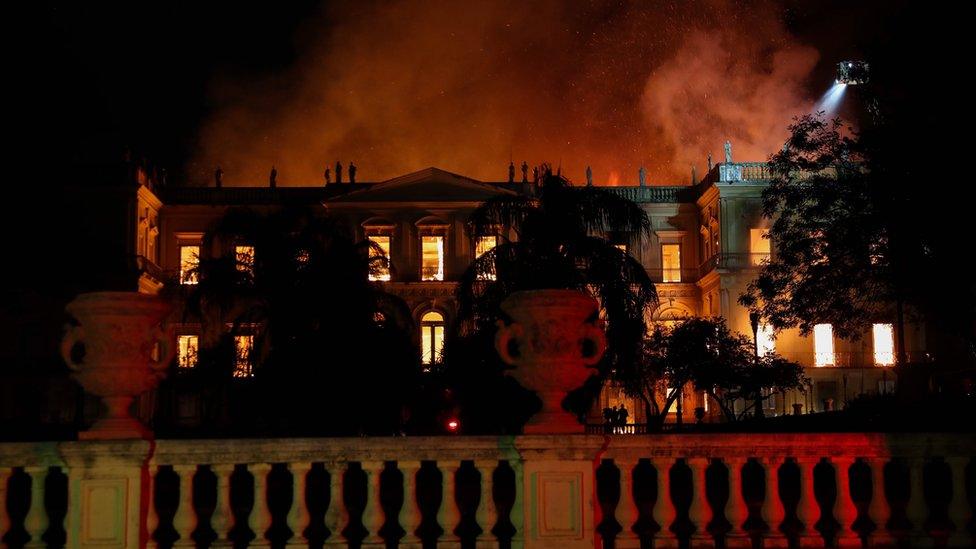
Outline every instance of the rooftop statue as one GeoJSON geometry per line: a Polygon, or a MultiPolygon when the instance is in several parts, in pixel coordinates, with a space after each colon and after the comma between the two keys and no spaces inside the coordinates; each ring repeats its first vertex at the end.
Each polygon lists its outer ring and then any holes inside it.
{"type": "Polygon", "coordinates": [[[348,167],[349,180],[350,184],[355,184],[356,180],[357,167],[351,161],[348,167]]]}
{"type": "Polygon", "coordinates": [[[514,161],[510,161],[510,164],[508,168],[508,182],[510,183],[514,183],[515,171],[514,161]]]}
{"type": "Polygon", "coordinates": [[[342,183],[342,167],[341,163],[337,161],[335,167],[336,183],[342,183]]]}
{"type": "Polygon", "coordinates": [[[710,152],[707,156],[707,168],[709,172],[712,170],[713,166],[713,162],[711,153],[710,152]]]}
{"type": "Polygon", "coordinates": [[[586,176],[587,186],[591,186],[593,185],[592,176],[592,170],[589,164],[586,168],[586,176]]]}
{"type": "Polygon", "coordinates": [[[329,167],[326,167],[324,173],[325,184],[328,185],[331,183],[331,171],[329,167]]]}
{"type": "Polygon", "coordinates": [[[214,175],[215,184],[216,188],[221,188],[222,186],[223,171],[219,165],[216,169],[214,175]]]}
{"type": "Polygon", "coordinates": [[[527,164],[524,160],[521,165],[522,181],[522,183],[528,183],[528,166],[527,164]]]}
{"type": "Polygon", "coordinates": [[[725,157],[725,163],[733,163],[732,156],[732,146],[731,142],[727,140],[724,145],[725,157]]]}
{"type": "Polygon", "coordinates": [[[277,173],[278,173],[275,167],[276,166],[272,166],[269,177],[269,183],[271,188],[275,188],[276,187],[277,179],[277,173]]]}
{"type": "Polygon", "coordinates": [[[639,185],[642,187],[646,186],[646,170],[644,166],[641,166],[638,171],[639,181],[639,185]]]}

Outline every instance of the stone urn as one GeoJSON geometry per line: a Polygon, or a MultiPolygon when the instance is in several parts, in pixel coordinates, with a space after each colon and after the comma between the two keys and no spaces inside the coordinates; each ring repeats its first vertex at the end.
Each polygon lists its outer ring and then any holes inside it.
{"type": "Polygon", "coordinates": [[[89,430],[79,434],[79,439],[116,439],[151,438],[151,432],[130,414],[129,409],[135,397],[155,387],[164,376],[175,351],[172,334],[161,327],[160,323],[170,310],[171,306],[157,297],[133,292],[96,292],[81,294],[66,306],[67,311],[80,325],[68,327],[61,344],[61,354],[76,379],[86,391],[100,397],[108,411],[89,430]]]}
{"type": "Polygon", "coordinates": [[[580,387],[594,372],[593,366],[600,360],[606,350],[606,339],[603,330],[592,321],[598,306],[593,298],[574,290],[533,290],[513,293],[502,303],[501,308],[514,321],[507,325],[500,319],[495,340],[495,347],[503,361],[515,368],[506,372],[525,388],[536,392],[542,401],[542,410],[531,418],[524,427],[525,434],[562,433],[581,433],[585,430],[574,415],[562,408],[561,403],[569,392],[580,387]]]}

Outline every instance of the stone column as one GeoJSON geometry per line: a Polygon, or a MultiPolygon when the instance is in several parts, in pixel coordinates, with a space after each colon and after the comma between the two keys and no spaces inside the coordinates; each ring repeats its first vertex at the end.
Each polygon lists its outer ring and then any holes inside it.
{"type": "Polygon", "coordinates": [[[618,468],[620,476],[620,497],[615,510],[615,518],[622,528],[616,539],[614,546],[619,549],[640,548],[640,541],[633,528],[639,517],[639,512],[633,494],[633,471],[637,462],[630,459],[614,459],[615,463],[618,468]]]}
{"type": "Polygon", "coordinates": [[[178,505],[173,520],[173,526],[180,538],[174,543],[174,547],[196,547],[192,535],[197,526],[197,516],[193,504],[193,479],[197,469],[197,465],[174,465],[174,470],[179,478],[179,494],[178,505]]]}
{"type": "Polygon", "coordinates": [[[438,539],[438,547],[452,547],[458,544],[460,540],[454,531],[460,520],[460,513],[456,498],[456,475],[460,462],[453,460],[449,461],[438,461],[438,466],[442,474],[442,498],[440,507],[438,511],[437,522],[444,531],[438,539]]]}
{"type": "Polygon", "coordinates": [[[292,504],[287,515],[287,526],[292,531],[292,535],[287,544],[287,548],[308,547],[308,541],[305,535],[305,530],[309,525],[310,520],[306,498],[306,488],[307,476],[311,468],[311,462],[298,462],[287,464],[292,476],[292,491],[293,497],[292,504]]]}
{"type": "Polygon", "coordinates": [[[148,547],[152,549],[158,547],[158,543],[153,536],[158,527],[159,521],[159,517],[155,502],[157,485],[156,480],[158,473],[158,467],[153,461],[146,466],[148,470],[147,499],[147,508],[145,528],[147,538],[146,542],[148,547]]]}
{"type": "Polygon", "coordinates": [[[836,496],[833,508],[834,519],[839,523],[839,528],[835,535],[835,546],[842,548],[861,548],[861,541],[857,533],[851,528],[857,517],[857,509],[851,496],[850,487],[850,470],[855,460],[851,457],[841,456],[831,459],[835,473],[836,491],[836,496]]]}
{"type": "Polygon", "coordinates": [[[768,528],[763,539],[763,547],[772,548],[788,547],[788,540],[779,528],[785,519],[785,509],[779,491],[779,469],[783,462],[782,458],[775,456],[771,456],[760,459],[764,468],[765,484],[764,500],[761,509],[762,518],[768,528]]]}
{"type": "Polygon", "coordinates": [[[272,517],[268,508],[267,499],[267,477],[272,465],[264,463],[256,463],[248,465],[248,470],[253,474],[253,505],[248,518],[248,525],[255,537],[250,543],[248,547],[270,547],[269,541],[265,536],[271,525],[272,517]]]}
{"type": "Polygon", "coordinates": [[[819,517],[820,512],[814,491],[814,469],[819,460],[814,457],[803,456],[796,459],[800,477],[799,488],[799,499],[796,510],[797,517],[802,524],[803,528],[800,534],[800,545],[806,547],[819,547],[823,545],[823,540],[818,530],[814,527],[819,517]]]}
{"type": "Polygon", "coordinates": [[[24,469],[29,476],[31,483],[29,508],[24,520],[24,527],[31,539],[23,546],[29,548],[46,548],[47,544],[42,538],[49,525],[49,519],[44,500],[45,485],[49,471],[48,467],[38,466],[29,466],[24,469]]]}
{"type": "Polygon", "coordinates": [[[525,479],[525,461],[522,459],[509,459],[508,464],[513,469],[515,480],[515,501],[510,512],[510,520],[515,530],[512,541],[513,549],[521,548],[526,543],[526,508],[527,504],[526,500],[525,479]]]}
{"type": "Polygon", "coordinates": [[[911,523],[910,540],[912,547],[928,546],[932,545],[932,540],[925,530],[925,522],[928,517],[928,508],[924,498],[924,479],[923,475],[925,463],[924,458],[913,458],[908,460],[910,484],[909,500],[906,506],[906,514],[911,523]]]}
{"type": "Polygon", "coordinates": [[[700,543],[707,543],[712,537],[707,528],[712,516],[712,512],[707,500],[706,491],[706,470],[709,463],[707,458],[701,457],[693,457],[686,460],[691,471],[692,487],[692,497],[689,509],[689,519],[695,527],[695,531],[692,535],[692,545],[696,545],[695,539],[700,543]]]}
{"type": "Polygon", "coordinates": [[[231,479],[234,469],[234,464],[214,464],[210,468],[216,478],[216,505],[211,520],[211,527],[217,536],[212,547],[229,547],[233,545],[228,536],[232,528],[233,516],[231,505],[231,479]]]}
{"type": "Polygon", "coordinates": [[[8,483],[11,476],[11,470],[7,467],[0,466],[0,539],[9,532],[11,522],[7,507],[7,503],[8,483]]]}
{"type": "Polygon", "coordinates": [[[342,464],[326,464],[329,473],[330,491],[329,505],[325,514],[325,525],[331,533],[327,541],[327,545],[345,545],[343,538],[343,531],[349,523],[348,511],[343,500],[343,485],[345,468],[342,464]]]}
{"type": "Polygon", "coordinates": [[[970,547],[976,544],[968,527],[972,516],[970,506],[966,496],[965,470],[970,458],[960,457],[950,457],[946,459],[951,471],[952,497],[948,509],[948,515],[954,526],[954,530],[950,535],[948,542],[949,547],[970,547]]]}
{"type": "Polygon", "coordinates": [[[416,531],[420,524],[422,518],[416,496],[416,477],[421,465],[419,461],[399,461],[398,466],[403,476],[403,503],[399,515],[399,524],[405,531],[404,535],[399,541],[399,547],[405,549],[419,549],[422,545],[421,539],[417,536],[416,531]]]}
{"type": "Polygon", "coordinates": [[[726,546],[730,548],[751,547],[751,541],[747,532],[742,527],[748,517],[748,506],[743,496],[742,471],[747,459],[740,457],[730,457],[725,460],[727,464],[729,485],[729,496],[726,503],[725,512],[725,518],[731,523],[731,529],[726,536],[726,546]]]}
{"type": "Polygon", "coordinates": [[[661,529],[655,534],[654,544],[655,548],[673,548],[678,546],[678,540],[670,528],[676,518],[676,510],[671,498],[670,471],[674,461],[670,458],[664,457],[656,457],[652,459],[656,472],[657,482],[657,496],[653,508],[653,518],[661,529]]]}
{"type": "Polygon", "coordinates": [[[368,532],[362,543],[363,546],[385,546],[384,540],[380,535],[380,531],[383,526],[385,519],[380,499],[381,485],[381,476],[385,463],[381,461],[367,461],[360,463],[366,478],[366,500],[361,522],[368,532]]]}
{"type": "Polygon", "coordinates": [[[885,491],[885,484],[884,469],[887,462],[885,458],[875,457],[868,461],[871,471],[871,478],[872,494],[868,510],[869,518],[875,526],[869,537],[869,546],[886,546],[894,544],[894,539],[889,530],[887,523],[890,518],[890,508],[885,491]]]}
{"type": "Polygon", "coordinates": [[[486,548],[497,546],[492,530],[497,521],[497,510],[493,495],[493,475],[498,463],[496,460],[476,460],[475,465],[480,474],[481,482],[480,498],[476,514],[476,519],[481,531],[476,540],[476,546],[486,548]]]}

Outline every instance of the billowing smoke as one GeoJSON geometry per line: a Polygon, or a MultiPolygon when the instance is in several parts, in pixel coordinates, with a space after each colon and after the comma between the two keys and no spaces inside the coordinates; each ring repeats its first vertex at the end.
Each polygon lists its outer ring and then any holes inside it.
{"type": "Polygon", "coordinates": [[[553,163],[574,181],[583,181],[586,165],[592,166],[596,183],[636,184],[638,167],[646,166],[651,184],[687,184],[693,163],[703,175],[708,152],[718,161],[724,140],[733,140],[736,161],[765,159],[782,141],[790,118],[811,108],[803,83],[817,61],[817,52],[796,42],[783,26],[781,9],[774,3],[754,2],[744,6],[721,0],[628,3],[501,0],[497,2],[349,2],[328,8],[302,28],[295,40],[299,58],[290,68],[258,78],[217,77],[210,96],[217,109],[201,130],[199,152],[189,169],[202,184],[219,163],[229,185],[264,185],[271,165],[277,166],[281,185],[318,185],[326,164],[356,162],[360,181],[377,181],[433,165],[490,182],[506,179],[508,162],[553,163]]]}

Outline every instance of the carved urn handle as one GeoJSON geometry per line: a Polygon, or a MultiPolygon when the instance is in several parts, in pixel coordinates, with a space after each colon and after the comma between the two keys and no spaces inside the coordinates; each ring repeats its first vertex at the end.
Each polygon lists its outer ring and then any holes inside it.
{"type": "Polygon", "coordinates": [[[584,328],[582,341],[591,341],[594,347],[591,353],[583,355],[583,366],[594,366],[601,360],[606,350],[607,344],[605,333],[600,327],[592,324],[588,324],[584,328]]]}
{"type": "Polygon", "coordinates": [[[507,325],[501,319],[496,322],[498,329],[495,338],[495,348],[502,360],[506,363],[517,367],[521,362],[521,356],[515,356],[511,353],[509,348],[510,342],[524,336],[524,329],[520,324],[514,323],[507,325]]]}
{"type": "Polygon", "coordinates": [[[148,347],[147,351],[151,354],[154,347],[158,349],[158,358],[148,364],[159,379],[164,378],[170,363],[174,357],[176,350],[173,343],[172,328],[165,328],[158,326],[151,330],[149,334],[148,347]]]}
{"type": "Polygon", "coordinates": [[[82,368],[82,364],[73,360],[72,351],[75,345],[83,340],[85,336],[83,327],[79,325],[67,325],[65,328],[65,334],[61,342],[60,350],[62,358],[71,370],[78,371],[82,368]]]}

